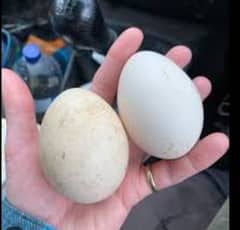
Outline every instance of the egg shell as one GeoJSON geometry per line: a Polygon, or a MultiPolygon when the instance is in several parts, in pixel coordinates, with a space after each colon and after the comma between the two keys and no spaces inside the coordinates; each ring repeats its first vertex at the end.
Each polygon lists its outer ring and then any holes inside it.
{"type": "Polygon", "coordinates": [[[40,162],[46,178],[53,187],[61,194],[76,202],[86,204],[99,202],[109,197],[117,190],[124,178],[128,164],[128,140],[122,124],[118,116],[110,106],[101,98],[92,92],[78,88],[73,88],[61,93],[52,103],[46,113],[42,122],[40,132],[40,162]]]}
{"type": "Polygon", "coordinates": [[[125,65],[122,71],[119,82],[117,102],[120,116],[130,136],[139,147],[147,153],[158,158],[167,159],[179,158],[185,154],[195,145],[199,138],[203,127],[203,107],[201,99],[197,89],[187,74],[172,61],[163,55],[150,51],[140,51],[132,56],[125,65]]]}

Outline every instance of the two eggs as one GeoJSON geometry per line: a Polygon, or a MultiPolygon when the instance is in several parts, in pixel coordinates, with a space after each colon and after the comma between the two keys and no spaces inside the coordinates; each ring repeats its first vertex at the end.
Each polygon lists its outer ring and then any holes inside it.
{"type": "Polygon", "coordinates": [[[77,88],[69,89],[58,96],[51,105],[45,115],[40,129],[40,160],[43,171],[50,184],[61,194],[77,202],[87,204],[101,201],[109,197],[118,189],[124,178],[127,170],[129,157],[129,148],[127,136],[124,127],[129,135],[139,148],[153,156],[164,159],[172,159],[180,157],[187,153],[197,142],[201,134],[203,123],[203,107],[199,93],[189,77],[179,67],[166,57],[151,51],[141,51],[132,56],[125,65],[122,71],[119,82],[117,100],[119,117],[115,112],[103,99],[91,92],[77,88]]]}

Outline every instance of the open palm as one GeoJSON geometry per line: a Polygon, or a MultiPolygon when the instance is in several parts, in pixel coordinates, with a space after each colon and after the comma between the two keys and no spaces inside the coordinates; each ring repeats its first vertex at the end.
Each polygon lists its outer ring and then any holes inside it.
{"type": "MultiPolygon", "coordinates": [[[[30,93],[27,87],[23,82],[16,74],[9,70],[2,69],[2,91],[6,114],[7,122],[7,132],[6,155],[7,163],[7,198],[12,204],[26,212],[54,226],[58,229],[111,230],[118,230],[121,226],[126,218],[132,207],[152,192],[146,180],[142,163],[145,155],[130,139],[130,160],[126,176],[122,184],[116,193],[108,199],[100,203],[89,205],[82,205],[73,202],[55,192],[45,179],[40,168],[38,159],[39,149],[39,134],[36,124],[33,101],[30,93]]],[[[228,138],[219,132],[208,136],[201,140],[191,152],[185,156],[176,160],[161,161],[153,164],[152,168],[154,178],[159,189],[162,189],[180,182],[189,177],[207,168],[220,158],[226,151],[228,147],[228,138]]],[[[143,38],[142,32],[135,28],[131,28],[122,33],[110,50],[104,62],[97,72],[94,78],[91,90],[98,94],[109,103],[112,104],[116,95],[119,77],[122,67],[131,55],[137,51],[142,42],[143,38]]],[[[190,50],[182,46],[177,46],[169,51],[166,55],[181,67],[187,66],[191,59],[191,54],[190,50]]],[[[194,81],[203,100],[210,94],[211,87],[210,82],[204,77],[196,77],[194,81]]]]}

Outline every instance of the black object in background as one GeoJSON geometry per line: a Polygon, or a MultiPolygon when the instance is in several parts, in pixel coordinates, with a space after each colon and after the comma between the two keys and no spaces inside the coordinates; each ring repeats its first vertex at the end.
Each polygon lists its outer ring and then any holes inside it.
{"type": "Polygon", "coordinates": [[[51,23],[53,28],[61,37],[75,46],[79,50],[95,50],[105,54],[111,45],[114,41],[116,37],[115,33],[106,25],[97,1],[95,0],[54,0],[51,6],[50,11],[50,15],[51,23]]]}
{"type": "Polygon", "coordinates": [[[225,0],[180,0],[182,1],[176,0],[118,0],[107,0],[110,2],[117,4],[121,4],[148,12],[155,13],[162,16],[173,17],[180,19],[192,20],[205,22],[212,21],[218,22],[224,20],[228,10],[225,9],[228,8],[229,1],[225,0]]]}

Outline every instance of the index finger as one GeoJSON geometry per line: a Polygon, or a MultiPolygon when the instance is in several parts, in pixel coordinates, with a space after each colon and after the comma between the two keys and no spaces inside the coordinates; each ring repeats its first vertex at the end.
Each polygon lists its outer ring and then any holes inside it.
{"type": "Polygon", "coordinates": [[[136,28],[130,28],[123,32],[110,49],[103,63],[96,73],[93,79],[91,89],[92,91],[100,96],[104,99],[109,103],[112,104],[114,100],[118,85],[118,82],[121,71],[125,63],[139,48],[143,40],[143,35],[142,31],[136,28]]]}

